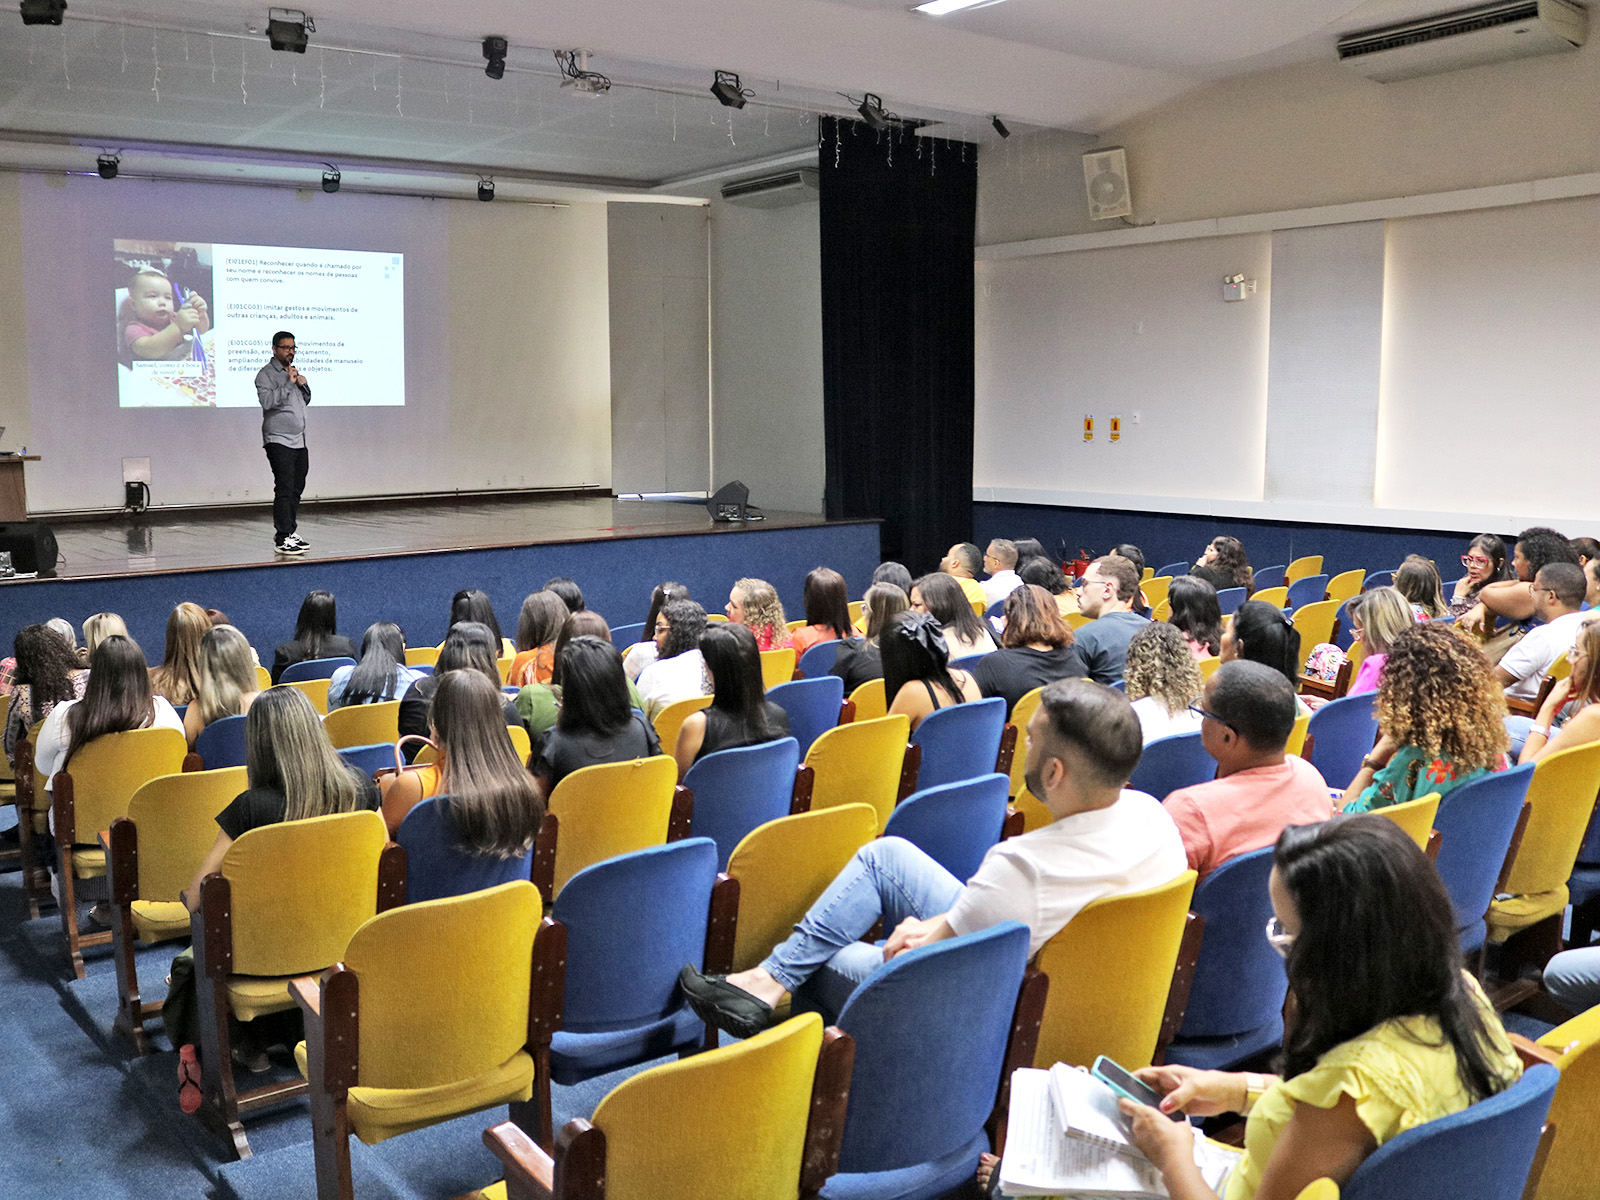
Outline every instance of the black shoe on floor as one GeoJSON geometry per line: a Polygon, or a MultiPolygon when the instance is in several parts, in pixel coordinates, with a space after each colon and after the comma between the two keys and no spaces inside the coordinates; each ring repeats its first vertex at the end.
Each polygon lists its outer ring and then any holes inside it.
{"type": "Polygon", "coordinates": [[[742,989],[730,984],[721,975],[705,975],[691,966],[685,966],[679,974],[679,984],[692,1010],[707,1024],[738,1038],[748,1038],[770,1027],[774,1022],[774,1012],[770,1005],[742,989]]]}

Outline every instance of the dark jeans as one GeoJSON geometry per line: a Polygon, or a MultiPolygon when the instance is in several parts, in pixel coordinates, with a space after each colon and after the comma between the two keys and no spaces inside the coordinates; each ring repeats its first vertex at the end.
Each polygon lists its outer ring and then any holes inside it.
{"type": "Polygon", "coordinates": [[[273,516],[276,542],[281,544],[286,537],[294,533],[297,527],[297,510],[304,487],[308,469],[308,451],[305,447],[293,448],[274,443],[266,443],[264,447],[273,473],[274,485],[273,516]]]}

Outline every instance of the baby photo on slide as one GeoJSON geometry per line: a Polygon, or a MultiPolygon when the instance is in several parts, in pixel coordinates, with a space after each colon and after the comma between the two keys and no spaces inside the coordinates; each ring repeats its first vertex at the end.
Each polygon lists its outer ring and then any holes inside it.
{"type": "Polygon", "coordinates": [[[211,305],[213,250],[212,244],[127,240],[113,241],[116,352],[119,365],[119,403],[121,407],[216,406],[216,375],[213,361],[214,333],[211,305]]]}

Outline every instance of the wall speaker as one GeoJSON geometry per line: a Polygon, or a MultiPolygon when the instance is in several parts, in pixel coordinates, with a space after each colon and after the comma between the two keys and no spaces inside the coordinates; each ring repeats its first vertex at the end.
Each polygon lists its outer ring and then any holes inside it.
{"type": "Polygon", "coordinates": [[[1082,159],[1090,219],[1101,220],[1131,216],[1133,211],[1124,150],[1121,146],[1086,152],[1082,159]]]}
{"type": "Polygon", "coordinates": [[[36,521],[0,522],[0,552],[9,552],[13,566],[18,573],[53,573],[58,559],[58,549],[56,537],[49,525],[36,521]]]}

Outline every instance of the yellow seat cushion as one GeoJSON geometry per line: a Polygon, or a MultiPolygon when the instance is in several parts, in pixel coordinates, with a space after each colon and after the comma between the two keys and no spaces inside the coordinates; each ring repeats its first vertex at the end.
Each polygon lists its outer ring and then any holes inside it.
{"type": "Polygon", "coordinates": [[[1553,891],[1515,895],[1503,900],[1497,899],[1492,902],[1487,919],[1489,941],[1502,942],[1516,932],[1564,910],[1568,902],[1569,894],[1567,886],[1563,885],[1553,891]]]}
{"type": "Polygon", "coordinates": [[[73,852],[73,875],[78,878],[90,878],[104,876],[107,872],[105,851],[103,849],[75,846],[73,852]]]}
{"type": "Polygon", "coordinates": [[[190,915],[186,906],[180,902],[152,901],[138,900],[131,904],[131,913],[138,939],[144,943],[149,944],[186,936],[191,932],[190,915]]]}
{"type": "Polygon", "coordinates": [[[289,992],[289,984],[296,976],[256,976],[232,975],[225,981],[231,1011],[239,1020],[248,1021],[264,1015],[293,1008],[295,1003],[289,992]]]}
{"type": "Polygon", "coordinates": [[[504,1180],[496,1183],[491,1184],[475,1194],[474,1200],[507,1200],[507,1188],[504,1180]]]}
{"type": "MultiPolygon", "coordinates": [[[[511,1102],[530,1100],[535,1072],[534,1059],[525,1051],[519,1051],[503,1064],[471,1079],[426,1088],[394,1089],[353,1086],[348,1093],[348,1112],[352,1130],[366,1144],[375,1144],[391,1137],[434,1124],[443,1118],[453,1117],[511,1102]]],[[[309,1077],[305,1041],[295,1046],[295,1060],[302,1074],[309,1077]]]]}

